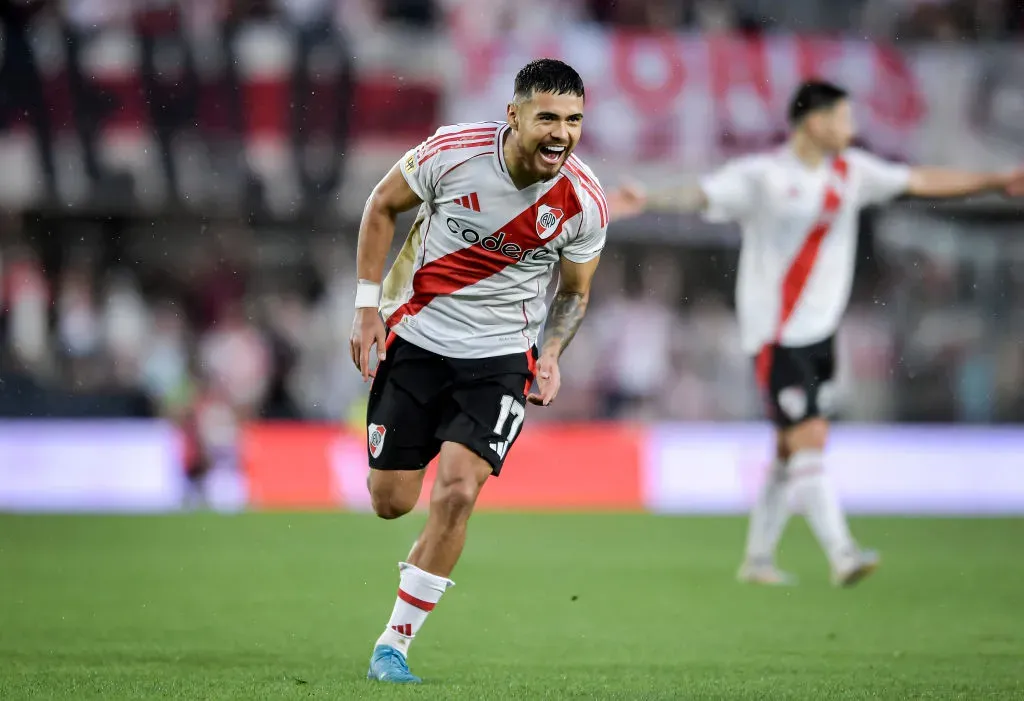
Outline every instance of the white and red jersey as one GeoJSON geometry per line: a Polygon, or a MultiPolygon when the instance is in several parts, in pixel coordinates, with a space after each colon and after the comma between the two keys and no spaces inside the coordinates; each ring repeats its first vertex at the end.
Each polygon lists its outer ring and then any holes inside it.
{"type": "Polygon", "coordinates": [[[856,253],[858,214],[862,207],[885,202],[904,193],[909,183],[910,167],[887,162],[858,149],[848,149],[814,169],[806,166],[787,146],[772,152],[736,159],[702,180],[701,187],[709,203],[705,215],[710,221],[739,223],[743,234],[736,293],[742,350],[753,355],[770,342],[794,348],[821,341],[836,332],[851,293],[856,253]]]}
{"type": "Polygon", "coordinates": [[[536,342],[546,310],[545,296],[556,264],[561,257],[580,264],[598,257],[605,243],[609,212],[603,191],[592,171],[574,156],[568,157],[558,176],[519,190],[509,177],[502,146],[510,128],[504,123],[486,122],[442,127],[435,135],[404,155],[398,166],[412,189],[423,201],[414,224],[383,285],[381,311],[389,327],[406,341],[449,358],[482,358],[528,351],[536,342]]]}

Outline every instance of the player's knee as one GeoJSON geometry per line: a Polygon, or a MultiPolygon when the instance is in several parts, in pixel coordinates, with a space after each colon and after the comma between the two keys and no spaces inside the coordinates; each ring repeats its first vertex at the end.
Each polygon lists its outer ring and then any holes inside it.
{"type": "Polygon", "coordinates": [[[451,517],[467,516],[474,506],[479,488],[474,479],[470,478],[455,478],[438,485],[434,499],[435,504],[451,517]]]}
{"type": "Polygon", "coordinates": [[[479,481],[473,473],[463,472],[438,477],[432,498],[433,505],[445,515],[447,520],[456,521],[468,517],[476,501],[480,487],[479,481]]]}
{"type": "Polygon", "coordinates": [[[371,501],[374,512],[379,517],[386,520],[396,519],[410,512],[415,506],[417,499],[413,497],[392,491],[385,492],[380,490],[371,492],[371,501]]]}
{"type": "Polygon", "coordinates": [[[787,430],[785,440],[787,451],[790,455],[799,451],[812,450],[824,450],[828,434],[828,421],[822,418],[814,418],[803,422],[787,430]]]}
{"type": "Polygon", "coordinates": [[[464,521],[468,518],[474,506],[480,490],[491,472],[491,466],[481,458],[463,446],[446,442],[442,448],[440,464],[431,499],[432,510],[436,510],[444,522],[454,524],[464,521]]]}
{"type": "Polygon", "coordinates": [[[384,472],[371,470],[367,480],[367,484],[374,512],[383,519],[393,519],[401,517],[412,510],[418,501],[421,476],[415,473],[397,472],[384,472]]]}

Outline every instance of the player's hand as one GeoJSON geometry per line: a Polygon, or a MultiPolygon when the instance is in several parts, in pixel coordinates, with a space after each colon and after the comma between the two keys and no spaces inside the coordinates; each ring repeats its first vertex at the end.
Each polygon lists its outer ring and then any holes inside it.
{"type": "Polygon", "coordinates": [[[1024,196],[1024,168],[1019,168],[1007,174],[1006,179],[1006,183],[1003,188],[1004,194],[1011,197],[1019,197],[1024,196]]]}
{"type": "Polygon", "coordinates": [[[557,357],[543,354],[537,362],[536,377],[539,394],[531,393],[527,399],[529,403],[540,406],[547,406],[554,400],[560,388],[560,374],[557,357]]]}
{"type": "Polygon", "coordinates": [[[364,382],[375,376],[376,371],[370,369],[370,350],[376,343],[379,362],[385,360],[386,354],[386,332],[384,324],[377,309],[372,307],[356,308],[350,339],[350,349],[351,357],[357,369],[362,373],[364,382]]]}
{"type": "Polygon", "coordinates": [[[644,211],[647,205],[647,196],[642,186],[636,183],[630,183],[605,192],[611,221],[638,215],[644,211]]]}

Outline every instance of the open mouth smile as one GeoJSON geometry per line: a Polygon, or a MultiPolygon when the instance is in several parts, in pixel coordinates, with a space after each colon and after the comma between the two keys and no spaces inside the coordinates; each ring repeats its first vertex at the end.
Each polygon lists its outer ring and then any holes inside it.
{"type": "Polygon", "coordinates": [[[541,157],[545,162],[553,165],[558,163],[565,153],[566,151],[566,146],[562,145],[550,145],[548,146],[541,146],[539,150],[541,157]]]}

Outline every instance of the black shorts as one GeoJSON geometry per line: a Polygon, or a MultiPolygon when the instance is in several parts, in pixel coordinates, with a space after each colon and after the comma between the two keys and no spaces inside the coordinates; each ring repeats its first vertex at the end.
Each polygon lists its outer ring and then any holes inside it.
{"type": "Polygon", "coordinates": [[[537,351],[479,359],[447,358],[419,347],[390,333],[386,360],[379,364],[370,392],[367,411],[368,449],[370,467],[384,470],[422,470],[439,453],[442,443],[447,441],[463,445],[486,460],[496,477],[521,430],[525,416],[526,395],[533,381],[537,351]]]}
{"type": "Polygon", "coordinates": [[[766,402],[770,418],[779,428],[787,428],[816,417],[829,417],[834,410],[835,398],[834,378],[835,372],[834,336],[804,347],[787,347],[774,344],[765,347],[756,360],[758,381],[766,395],[766,402]]]}

